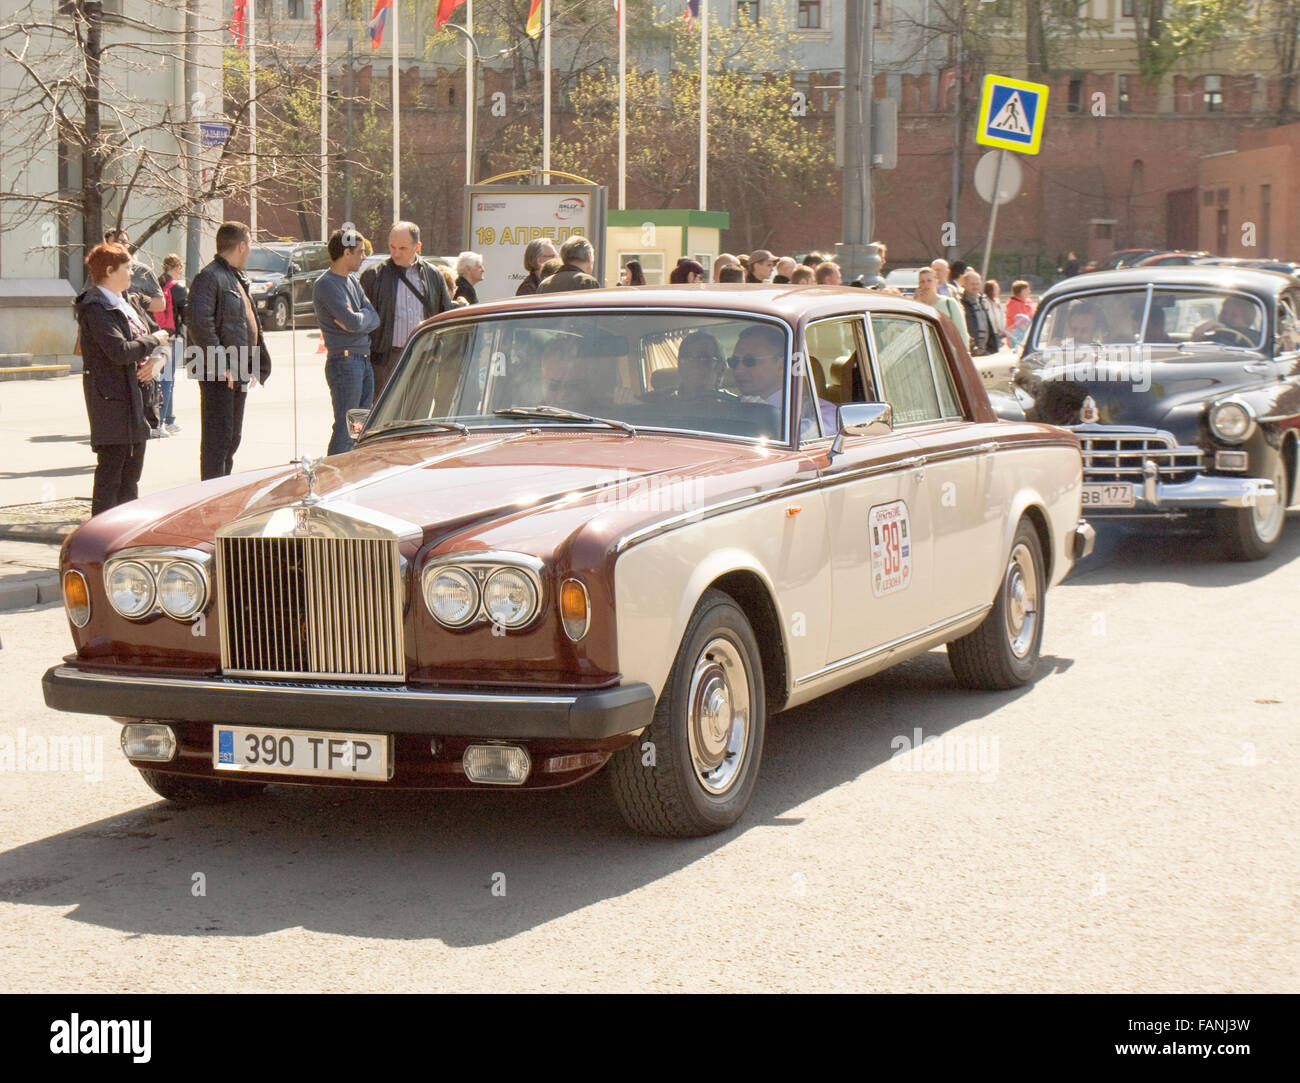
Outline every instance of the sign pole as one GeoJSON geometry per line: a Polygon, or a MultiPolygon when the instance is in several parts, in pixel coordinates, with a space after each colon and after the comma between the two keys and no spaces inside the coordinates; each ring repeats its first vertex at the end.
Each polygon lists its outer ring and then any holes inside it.
{"type": "Polygon", "coordinates": [[[1001,195],[1000,188],[1007,151],[1003,148],[999,150],[990,217],[980,272],[982,280],[986,280],[999,205],[1001,201],[1001,195]]]}

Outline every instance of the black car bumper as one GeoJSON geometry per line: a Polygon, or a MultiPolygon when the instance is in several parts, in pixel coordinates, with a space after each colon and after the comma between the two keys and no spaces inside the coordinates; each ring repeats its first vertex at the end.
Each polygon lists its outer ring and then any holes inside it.
{"type": "Polygon", "coordinates": [[[522,740],[599,740],[637,731],[649,724],[655,707],[655,692],[643,682],[590,691],[543,693],[421,690],[403,686],[353,685],[99,673],[61,664],[48,670],[42,681],[46,705],[54,709],[134,720],[216,722],[320,730],[354,731],[365,722],[393,734],[464,736],[522,740]]]}

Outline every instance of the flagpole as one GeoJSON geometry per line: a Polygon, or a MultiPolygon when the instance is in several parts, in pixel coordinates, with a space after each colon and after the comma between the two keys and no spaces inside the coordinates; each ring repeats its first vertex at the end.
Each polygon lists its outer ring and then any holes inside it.
{"type": "Polygon", "coordinates": [[[707,125],[708,103],[708,0],[699,0],[699,16],[701,23],[700,119],[699,140],[699,207],[701,211],[707,210],[707,125]]]}
{"type": "Polygon", "coordinates": [[[466,0],[465,22],[468,33],[466,45],[466,185],[474,184],[474,169],[473,156],[475,119],[474,115],[475,99],[474,59],[473,24],[473,0],[466,0]]]}
{"type": "Polygon", "coordinates": [[[543,127],[543,184],[550,185],[549,171],[551,167],[551,132],[552,114],[551,91],[551,49],[550,0],[542,0],[543,24],[543,90],[544,104],[543,127]]]}
{"type": "Polygon", "coordinates": [[[620,210],[626,209],[626,20],[622,19],[621,0],[616,0],[616,16],[618,20],[619,44],[619,150],[618,177],[619,187],[618,206],[620,210]]]}
{"type": "Polygon", "coordinates": [[[248,35],[249,77],[249,123],[250,127],[249,146],[250,163],[249,180],[250,187],[249,210],[250,216],[249,227],[253,243],[257,243],[258,239],[257,168],[257,116],[256,93],[256,35],[255,18],[256,0],[252,0],[246,7],[248,35]]]}
{"type": "Polygon", "coordinates": [[[392,89],[393,131],[392,161],[393,181],[393,222],[400,221],[400,160],[399,156],[400,134],[400,87],[398,65],[399,39],[399,16],[400,0],[394,0],[391,10],[393,15],[392,40],[392,69],[391,73],[392,89]]]}
{"type": "Polygon", "coordinates": [[[321,241],[327,241],[329,236],[328,195],[328,143],[327,139],[328,117],[327,107],[328,81],[328,39],[327,30],[328,0],[320,0],[321,8],[319,16],[321,41],[320,52],[320,120],[321,130],[320,153],[321,185],[321,241]]]}

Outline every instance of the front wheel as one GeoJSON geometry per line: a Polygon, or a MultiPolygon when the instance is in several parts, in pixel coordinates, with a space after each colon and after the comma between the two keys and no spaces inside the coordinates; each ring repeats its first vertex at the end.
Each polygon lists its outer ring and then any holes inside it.
{"type": "Polygon", "coordinates": [[[290,321],[290,307],[288,297],[280,296],[273,301],[269,314],[268,325],[270,330],[279,331],[285,330],[290,321]]]}
{"type": "Polygon", "coordinates": [[[627,823],[641,833],[672,837],[691,837],[712,834],[733,825],[745,810],[756,782],[765,732],[765,694],[760,648],[749,620],[729,595],[713,590],[706,592],[690,622],[650,725],[640,738],[614,755],[608,768],[614,797],[627,823]]]}
{"type": "Polygon", "coordinates": [[[1018,525],[995,603],[981,624],[972,632],[948,644],[949,662],[958,682],[968,688],[984,690],[1004,690],[1022,686],[1030,680],[1039,660],[1043,630],[1044,607],[1047,582],[1045,566],[1037,533],[1030,521],[1022,519],[1018,525]]]}
{"type": "Polygon", "coordinates": [[[1240,561],[1260,560],[1270,554],[1279,542],[1285,522],[1288,488],[1287,471],[1281,455],[1275,455],[1267,476],[1273,483],[1277,497],[1255,503],[1254,507],[1222,509],[1216,513],[1222,553],[1229,559],[1240,561]]]}
{"type": "Polygon", "coordinates": [[[137,769],[145,782],[155,793],[169,801],[180,804],[208,804],[229,802],[254,796],[264,791],[264,784],[188,777],[141,767],[137,769]]]}

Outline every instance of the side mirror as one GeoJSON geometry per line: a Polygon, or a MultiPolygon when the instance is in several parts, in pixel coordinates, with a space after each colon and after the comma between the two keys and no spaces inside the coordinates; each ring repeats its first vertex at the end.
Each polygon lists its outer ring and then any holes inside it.
{"type": "Polygon", "coordinates": [[[845,438],[849,436],[876,436],[887,435],[893,431],[892,408],[888,403],[875,402],[871,403],[851,403],[839,405],[837,412],[838,426],[839,430],[831,447],[831,456],[842,453],[845,438]]]}
{"type": "Polygon", "coordinates": [[[347,411],[346,422],[348,430],[353,440],[358,439],[364,429],[370,413],[370,408],[354,408],[347,411]]]}

